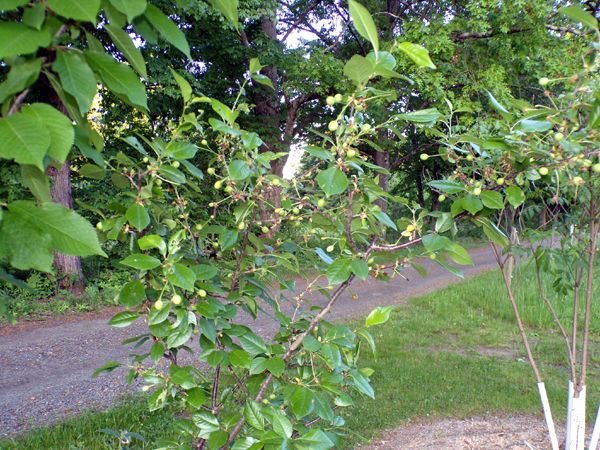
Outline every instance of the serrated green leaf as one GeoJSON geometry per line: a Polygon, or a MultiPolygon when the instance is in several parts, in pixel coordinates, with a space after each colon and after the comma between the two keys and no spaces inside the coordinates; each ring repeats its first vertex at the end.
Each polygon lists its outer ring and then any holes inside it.
{"type": "Polygon", "coordinates": [[[40,47],[47,47],[52,40],[52,36],[48,30],[37,30],[20,23],[14,22],[0,22],[0,59],[4,59],[8,57],[33,53],[40,47]]]}
{"type": "Polygon", "coordinates": [[[483,209],[483,205],[481,201],[477,196],[469,194],[462,199],[462,207],[467,211],[473,215],[478,214],[476,213],[483,209]]]}
{"type": "Polygon", "coordinates": [[[232,180],[236,181],[240,181],[246,179],[252,173],[246,162],[241,160],[232,160],[228,166],[229,176],[232,180]]]}
{"type": "Polygon", "coordinates": [[[261,411],[259,404],[251,400],[248,400],[244,408],[244,417],[249,425],[254,428],[258,430],[264,430],[265,418],[261,411]]]}
{"type": "Polygon", "coordinates": [[[502,194],[496,191],[484,190],[480,196],[482,202],[485,207],[492,209],[502,209],[504,206],[502,194]]]}
{"type": "Polygon", "coordinates": [[[311,413],[314,407],[314,397],[312,393],[309,389],[300,386],[295,388],[293,393],[290,398],[290,404],[292,411],[297,418],[300,419],[311,413]]]}
{"type": "Polygon", "coordinates": [[[559,9],[559,13],[560,13],[568,17],[577,22],[581,23],[590,28],[594,30],[598,30],[598,23],[596,19],[593,15],[586,11],[579,5],[575,5],[571,6],[565,7],[559,9]]]}
{"type": "Polygon", "coordinates": [[[120,264],[140,270],[150,270],[160,266],[161,262],[156,258],[147,255],[141,254],[133,254],[120,261],[120,264]]]}
{"type": "Polygon", "coordinates": [[[0,120],[0,158],[15,160],[18,164],[29,164],[34,166],[41,170],[45,170],[43,161],[51,143],[51,137],[49,132],[41,121],[31,114],[25,115],[21,113],[17,113],[0,120]]]}
{"type": "Polygon", "coordinates": [[[328,281],[331,285],[336,285],[345,282],[350,276],[352,272],[351,265],[352,260],[344,257],[340,257],[334,261],[328,267],[326,273],[328,281]]]}
{"type": "Polygon", "coordinates": [[[144,78],[147,78],[146,64],[141,52],[135,45],[130,35],[119,27],[112,24],[106,24],[105,28],[113,42],[138,74],[144,78]]]}
{"type": "Polygon", "coordinates": [[[47,0],[48,6],[56,13],[66,18],[95,23],[101,4],[101,0],[87,0],[83,1],[79,0],[47,0]]]}
{"type": "Polygon", "coordinates": [[[146,298],[145,290],[144,286],[141,281],[137,280],[128,282],[124,285],[120,292],[119,299],[121,304],[127,307],[134,307],[140,305],[146,298]]]}
{"type": "Polygon", "coordinates": [[[379,50],[379,41],[376,27],[372,17],[368,10],[361,4],[354,0],[349,0],[349,12],[355,28],[359,34],[370,42],[376,54],[379,50]]]}
{"type": "Polygon", "coordinates": [[[192,88],[188,81],[182,76],[172,69],[170,69],[172,74],[178,85],[180,89],[183,99],[186,103],[190,101],[192,96],[192,88]]]}
{"type": "Polygon", "coordinates": [[[155,6],[149,3],[144,16],[148,21],[159,33],[164,39],[176,48],[180,50],[187,58],[191,60],[190,49],[185,35],[171,19],[163,13],[155,6]]]}
{"type": "Polygon", "coordinates": [[[372,62],[368,59],[360,55],[354,55],[346,63],[343,70],[345,75],[359,86],[363,85],[367,81],[375,74],[375,68],[372,62]]]}
{"type": "Polygon", "coordinates": [[[525,196],[522,190],[517,186],[509,186],[506,190],[506,196],[509,203],[515,208],[521,205],[525,201],[525,196]]]}
{"type": "Polygon", "coordinates": [[[369,327],[384,323],[388,321],[391,313],[393,309],[393,306],[386,306],[384,307],[378,307],[372,310],[365,320],[365,326],[369,327]]]}
{"type": "Polygon", "coordinates": [[[139,231],[143,231],[150,223],[151,219],[145,207],[138,203],[136,203],[128,208],[125,215],[130,225],[139,231]]]}
{"type": "Polygon", "coordinates": [[[73,126],[71,120],[63,114],[48,104],[42,103],[34,103],[23,108],[21,114],[34,122],[39,122],[43,123],[50,136],[50,144],[47,151],[48,156],[62,163],[66,160],[69,153],[74,143],[75,135],[73,126]]]}
{"type": "Polygon", "coordinates": [[[108,54],[88,51],[85,55],[87,61],[90,66],[98,75],[107,88],[122,98],[128,103],[144,111],[147,111],[147,98],[145,88],[131,68],[125,64],[117,62],[113,57],[108,54]]]}
{"type": "Polygon", "coordinates": [[[430,58],[429,53],[425,48],[417,44],[409,42],[403,42],[399,44],[398,48],[403,52],[419,67],[427,67],[432,69],[436,69],[435,65],[430,58]]]}
{"type": "Polygon", "coordinates": [[[119,328],[126,327],[130,325],[140,317],[139,313],[131,311],[123,311],[118,313],[111,318],[108,323],[111,326],[119,328]]]}
{"type": "Polygon", "coordinates": [[[374,210],[372,213],[375,218],[382,224],[397,231],[397,227],[396,225],[391,219],[388,214],[380,210],[374,210]]]}
{"type": "Polygon", "coordinates": [[[188,267],[180,263],[173,264],[172,273],[168,275],[169,281],[174,285],[182,288],[190,292],[194,290],[194,286],[196,279],[195,273],[188,267]]]}
{"type": "Polygon", "coordinates": [[[442,114],[435,108],[430,108],[428,109],[420,110],[406,113],[398,114],[394,116],[394,118],[420,124],[430,123],[434,123],[442,114]]]}
{"type": "Polygon", "coordinates": [[[282,411],[278,410],[273,410],[273,416],[272,421],[273,431],[280,436],[288,439],[292,436],[293,427],[289,419],[285,415],[282,411]]]}
{"type": "Polygon", "coordinates": [[[363,260],[352,260],[351,265],[351,269],[354,274],[359,278],[362,280],[364,280],[368,279],[369,275],[369,268],[367,262],[363,260]]]}
{"type": "Polygon", "coordinates": [[[237,29],[239,28],[238,9],[238,0],[209,0],[211,4],[217,11],[221,12],[234,28],[237,29]]]}
{"type": "Polygon", "coordinates": [[[447,193],[452,194],[462,192],[465,190],[464,184],[459,182],[448,180],[437,180],[435,181],[431,181],[427,183],[431,188],[447,193]]]}
{"type": "Polygon", "coordinates": [[[15,64],[10,66],[10,70],[6,76],[5,80],[0,85],[0,103],[4,103],[7,98],[15,94],[19,93],[32,84],[38,79],[42,64],[42,58],[38,58],[32,60],[26,61],[20,64],[15,64]]]}
{"type": "Polygon", "coordinates": [[[320,187],[327,196],[337,195],[343,192],[347,189],[349,183],[345,174],[335,166],[333,166],[319,173],[316,178],[320,187]]]}
{"type": "Polygon", "coordinates": [[[145,12],[147,5],[147,0],[110,0],[110,2],[117,10],[126,15],[128,21],[131,22],[135,18],[139,16],[145,12]]]}

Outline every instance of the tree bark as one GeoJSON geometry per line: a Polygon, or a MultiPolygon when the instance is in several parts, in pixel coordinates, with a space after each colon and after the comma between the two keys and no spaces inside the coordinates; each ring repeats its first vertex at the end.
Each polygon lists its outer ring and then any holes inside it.
{"type": "MultiPolygon", "coordinates": [[[[54,255],[54,269],[55,267],[58,283],[58,287],[69,291],[75,295],[80,296],[84,294],[85,285],[80,257],[72,256],[56,252],[54,255]]],[[[70,175],[70,163],[68,160],[58,169],[51,167],[48,169],[47,173],[51,181],[51,195],[53,201],[71,209],[73,205],[70,175]]]]}

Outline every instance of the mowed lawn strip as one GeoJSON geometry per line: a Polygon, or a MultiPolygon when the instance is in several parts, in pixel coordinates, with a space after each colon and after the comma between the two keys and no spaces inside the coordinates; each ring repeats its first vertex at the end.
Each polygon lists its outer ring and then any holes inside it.
{"type": "MultiPolygon", "coordinates": [[[[376,370],[372,378],[377,400],[359,397],[355,406],[345,410],[343,415],[350,427],[343,448],[350,448],[366,443],[379,432],[417,418],[462,417],[486,414],[539,412],[540,408],[535,381],[524,355],[499,273],[492,271],[424,296],[411,299],[409,306],[396,310],[388,323],[373,329],[378,347],[377,359],[365,354],[363,364],[376,370]]],[[[54,426],[31,430],[17,439],[0,441],[0,448],[39,449],[85,448],[90,449],[117,448],[118,442],[116,438],[99,430],[132,431],[144,435],[145,441],[133,441],[131,448],[155,448],[158,439],[174,436],[176,410],[147,412],[143,397],[125,399],[120,406],[102,413],[92,412],[54,426]]],[[[555,417],[560,421],[565,415],[565,389],[568,376],[565,367],[565,344],[553,325],[551,316],[537,295],[533,270],[524,264],[514,276],[523,319],[530,331],[530,337],[543,372],[555,417]]],[[[600,355],[594,353],[588,380],[588,420],[592,420],[600,397],[600,355]]],[[[569,297],[555,297],[550,298],[567,329],[570,321],[569,297]]],[[[593,314],[593,349],[600,344],[600,304],[595,304],[593,314]]]]}

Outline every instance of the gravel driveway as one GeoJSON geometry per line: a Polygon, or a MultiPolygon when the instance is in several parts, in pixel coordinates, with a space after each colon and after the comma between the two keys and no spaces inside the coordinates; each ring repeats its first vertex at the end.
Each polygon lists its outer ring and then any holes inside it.
{"type": "MultiPolygon", "coordinates": [[[[52,321],[36,325],[4,330],[0,335],[0,437],[21,432],[33,426],[51,423],[87,409],[104,409],[113,406],[119,395],[137,388],[126,385],[124,378],[125,368],[92,380],[91,373],[109,360],[126,361],[131,349],[121,345],[122,340],[147,331],[142,320],[123,330],[107,326],[107,317],[74,321],[52,321]]],[[[429,273],[425,280],[410,269],[405,272],[406,280],[399,277],[387,283],[370,280],[363,282],[355,282],[339,300],[330,316],[329,320],[342,320],[363,316],[377,306],[405,303],[407,298],[429,292],[460,280],[432,262],[428,260],[423,262],[429,273]],[[353,294],[357,296],[356,300],[352,299],[353,294]]],[[[471,276],[495,267],[494,256],[488,248],[470,250],[475,265],[464,269],[465,276],[471,276]]],[[[264,337],[273,334],[275,329],[269,318],[263,316],[254,321],[245,321],[264,337]]]]}

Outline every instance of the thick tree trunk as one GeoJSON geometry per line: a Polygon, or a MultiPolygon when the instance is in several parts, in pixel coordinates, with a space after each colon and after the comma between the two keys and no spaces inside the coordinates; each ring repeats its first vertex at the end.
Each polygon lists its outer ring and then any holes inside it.
{"type": "MultiPolygon", "coordinates": [[[[85,285],[80,258],[75,256],[65,255],[56,251],[54,258],[54,267],[56,271],[59,289],[65,289],[76,295],[80,296],[84,294],[85,285]]],[[[58,169],[52,167],[48,169],[48,175],[51,181],[51,194],[53,201],[71,209],[73,205],[70,176],[70,164],[68,160],[58,169]]]]}

